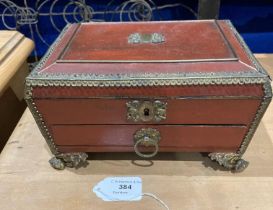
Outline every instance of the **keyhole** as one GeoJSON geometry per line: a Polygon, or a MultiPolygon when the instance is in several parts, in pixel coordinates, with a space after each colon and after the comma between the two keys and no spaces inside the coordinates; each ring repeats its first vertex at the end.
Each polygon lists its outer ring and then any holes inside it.
{"type": "Polygon", "coordinates": [[[145,108],[144,111],[144,116],[149,116],[150,114],[150,110],[147,108],[145,108]]]}

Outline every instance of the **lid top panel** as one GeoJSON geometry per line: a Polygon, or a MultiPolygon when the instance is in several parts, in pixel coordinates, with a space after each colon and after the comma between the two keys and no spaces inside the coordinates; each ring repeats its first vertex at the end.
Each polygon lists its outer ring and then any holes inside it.
{"type": "Polygon", "coordinates": [[[175,22],[124,23],[103,23],[81,24],[72,37],[66,48],[59,57],[58,62],[148,62],[173,62],[205,61],[224,60],[238,60],[230,44],[216,21],[210,20],[197,22],[193,21],[175,22]]]}

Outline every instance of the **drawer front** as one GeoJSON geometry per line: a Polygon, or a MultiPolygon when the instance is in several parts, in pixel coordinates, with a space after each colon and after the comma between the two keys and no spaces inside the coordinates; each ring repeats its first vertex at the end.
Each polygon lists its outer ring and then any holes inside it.
{"type": "Polygon", "coordinates": [[[176,99],[162,100],[160,101],[166,103],[166,119],[159,121],[152,120],[143,122],[144,121],[135,121],[126,119],[128,110],[126,103],[133,100],[119,99],[121,100],[109,99],[35,99],[36,104],[43,117],[48,124],[144,124],[193,124],[242,124],[247,125],[252,121],[260,104],[260,99],[176,99]]]}
{"type": "Polygon", "coordinates": [[[159,126],[151,125],[148,126],[142,125],[68,125],[56,125],[51,127],[53,138],[57,146],[63,151],[68,152],[70,148],[72,152],[78,149],[84,151],[96,152],[103,151],[133,151],[134,141],[134,134],[142,128],[152,128],[157,130],[160,134],[161,138],[159,142],[159,151],[197,151],[201,152],[212,151],[236,151],[240,145],[243,138],[247,130],[245,126],[206,126],[198,125],[200,126],[184,125],[157,125],[159,126]]]}

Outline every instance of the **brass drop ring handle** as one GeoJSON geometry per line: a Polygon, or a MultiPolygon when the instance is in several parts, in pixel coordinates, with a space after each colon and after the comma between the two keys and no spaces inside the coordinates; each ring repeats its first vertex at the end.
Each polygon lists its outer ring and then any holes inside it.
{"type": "Polygon", "coordinates": [[[159,147],[157,141],[149,138],[147,137],[145,137],[145,138],[137,140],[134,145],[134,149],[136,154],[141,157],[145,158],[149,158],[153,157],[158,153],[159,147]],[[153,146],[152,145],[156,148],[155,149],[152,153],[148,154],[141,153],[138,148],[140,144],[141,145],[145,145],[143,144],[149,144],[149,146],[153,146]]]}
{"type": "Polygon", "coordinates": [[[150,128],[144,128],[137,131],[134,136],[134,150],[137,155],[144,158],[149,158],[153,157],[157,154],[159,150],[159,146],[158,144],[161,137],[160,138],[160,133],[156,129],[150,128]],[[155,148],[153,152],[149,154],[145,154],[139,151],[139,146],[146,146],[144,147],[152,146],[155,148]]]}

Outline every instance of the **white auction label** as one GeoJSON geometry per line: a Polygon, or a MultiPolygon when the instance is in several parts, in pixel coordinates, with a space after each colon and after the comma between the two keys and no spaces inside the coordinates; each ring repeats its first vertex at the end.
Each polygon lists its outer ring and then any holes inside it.
{"type": "Polygon", "coordinates": [[[134,201],[141,200],[142,196],[142,179],[139,177],[107,177],[101,181],[93,188],[93,192],[100,198],[105,201],[134,201]]]}

